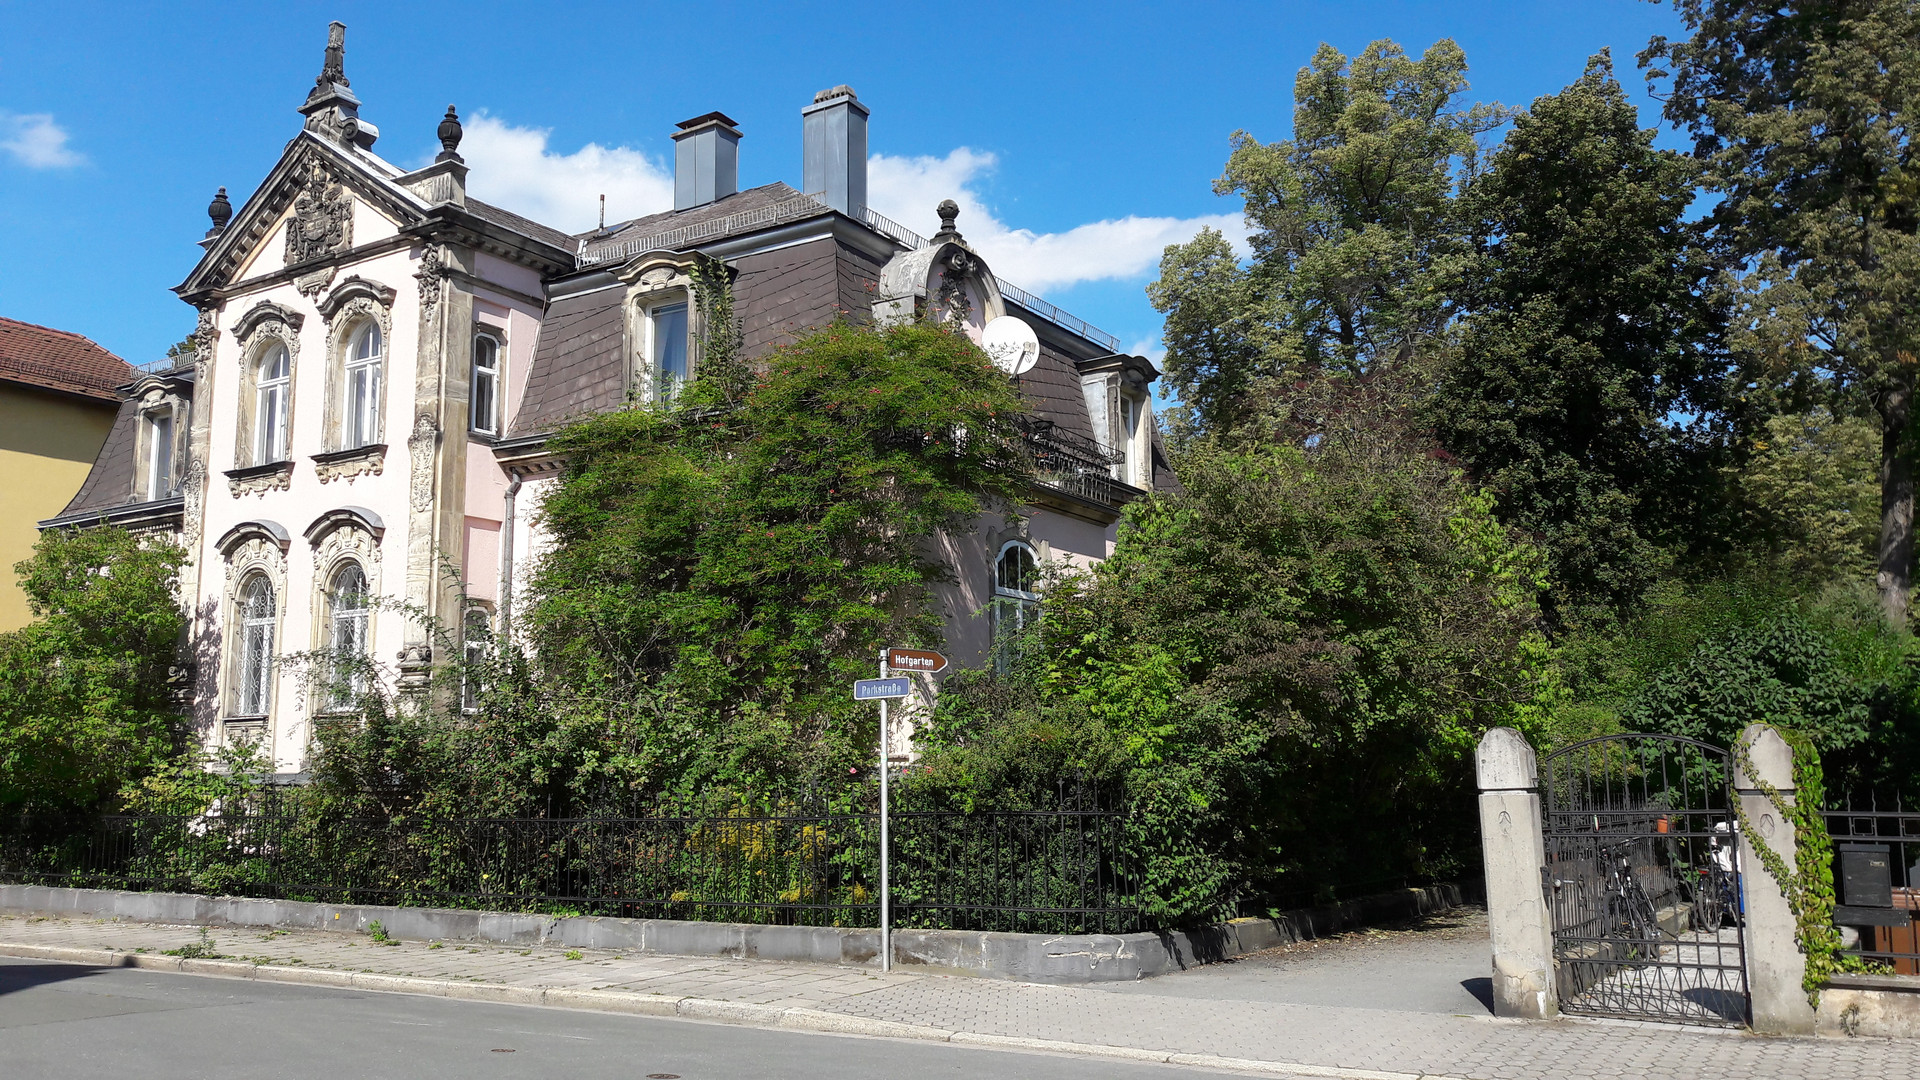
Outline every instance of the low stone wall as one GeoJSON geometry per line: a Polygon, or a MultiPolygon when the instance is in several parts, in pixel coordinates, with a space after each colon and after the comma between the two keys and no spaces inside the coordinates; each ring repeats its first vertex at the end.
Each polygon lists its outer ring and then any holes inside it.
{"type": "Polygon", "coordinates": [[[1820,1035],[1901,1038],[1920,1038],[1920,975],[1853,975],[1834,975],[1826,988],[1821,992],[1816,1024],[1820,1035]]]}
{"type": "MultiPolygon", "coordinates": [[[[0,912],[171,924],[364,932],[375,920],[394,938],[559,946],[660,954],[880,966],[878,929],[739,924],[583,916],[569,917],[443,909],[329,904],[200,895],[0,885],[0,912]]],[[[1116,935],[1050,935],[933,930],[896,930],[892,937],[894,965],[926,971],[1050,983],[1132,981],[1369,924],[1401,921],[1461,904],[1460,888],[1445,885],[1380,894],[1338,904],[1294,911],[1272,919],[1240,919],[1190,930],[1116,935]]]]}

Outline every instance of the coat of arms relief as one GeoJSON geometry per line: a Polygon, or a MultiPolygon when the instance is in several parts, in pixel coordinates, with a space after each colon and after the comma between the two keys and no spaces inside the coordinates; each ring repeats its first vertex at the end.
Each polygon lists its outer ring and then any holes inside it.
{"type": "MultiPolygon", "coordinates": [[[[294,201],[293,214],[286,226],[285,266],[294,266],[321,258],[351,245],[353,200],[322,163],[314,159],[294,201]]],[[[333,277],[333,268],[329,267],[296,278],[297,288],[311,296],[327,286],[333,277]]]]}

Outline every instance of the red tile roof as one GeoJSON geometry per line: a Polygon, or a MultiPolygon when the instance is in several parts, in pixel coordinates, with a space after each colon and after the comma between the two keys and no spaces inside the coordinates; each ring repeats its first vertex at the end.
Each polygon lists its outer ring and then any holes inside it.
{"type": "Polygon", "coordinates": [[[0,379],[111,401],[118,400],[113,388],[130,382],[137,374],[133,366],[82,335],[0,317],[0,379]]]}

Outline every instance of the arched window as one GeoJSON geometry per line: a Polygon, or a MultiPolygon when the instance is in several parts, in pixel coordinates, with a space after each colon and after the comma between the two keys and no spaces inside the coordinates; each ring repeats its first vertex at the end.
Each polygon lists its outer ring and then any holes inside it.
{"type": "Polygon", "coordinates": [[[1039,613],[1041,596],[1038,565],[1031,547],[1019,541],[1012,541],[1003,545],[996,560],[992,612],[996,667],[1004,671],[1014,658],[1014,648],[1021,632],[1029,626],[1039,613]]]}
{"type": "Polygon", "coordinates": [[[287,460],[287,429],[290,383],[290,357],[286,346],[276,343],[258,361],[255,382],[255,428],[253,464],[260,465],[287,460]]]}
{"type": "Polygon", "coordinates": [[[472,608],[465,614],[463,624],[463,643],[465,666],[462,682],[462,706],[464,712],[473,713],[479,711],[480,699],[485,687],[482,677],[485,664],[490,654],[492,642],[492,628],[490,614],[482,608],[472,608]]]}
{"type": "Polygon", "coordinates": [[[273,586],[264,574],[255,573],[244,582],[240,593],[239,610],[240,632],[234,710],[236,717],[265,717],[270,710],[276,609],[273,586]]]}
{"type": "Polygon", "coordinates": [[[380,411],[383,358],[383,342],[379,324],[368,322],[358,330],[350,341],[346,359],[343,428],[343,450],[375,444],[380,441],[380,411]]]}
{"type": "Polygon", "coordinates": [[[329,650],[333,658],[328,698],[332,709],[348,709],[354,707],[365,688],[367,675],[365,660],[368,650],[369,601],[365,575],[358,563],[348,562],[335,571],[326,593],[328,621],[329,650]]]}
{"type": "Polygon", "coordinates": [[[471,429],[478,433],[492,435],[498,432],[498,404],[500,384],[500,343],[496,338],[483,334],[474,339],[470,393],[471,429]]]}

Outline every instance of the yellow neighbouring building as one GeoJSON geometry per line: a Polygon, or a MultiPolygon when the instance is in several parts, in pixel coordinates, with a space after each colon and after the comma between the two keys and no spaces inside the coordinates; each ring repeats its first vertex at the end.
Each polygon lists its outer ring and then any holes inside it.
{"type": "Polygon", "coordinates": [[[0,632],[20,628],[33,618],[12,566],[30,555],[38,537],[37,522],[59,514],[83,485],[122,404],[116,389],[130,383],[138,373],[127,362],[81,335],[0,317],[0,581],[0,632]]]}

